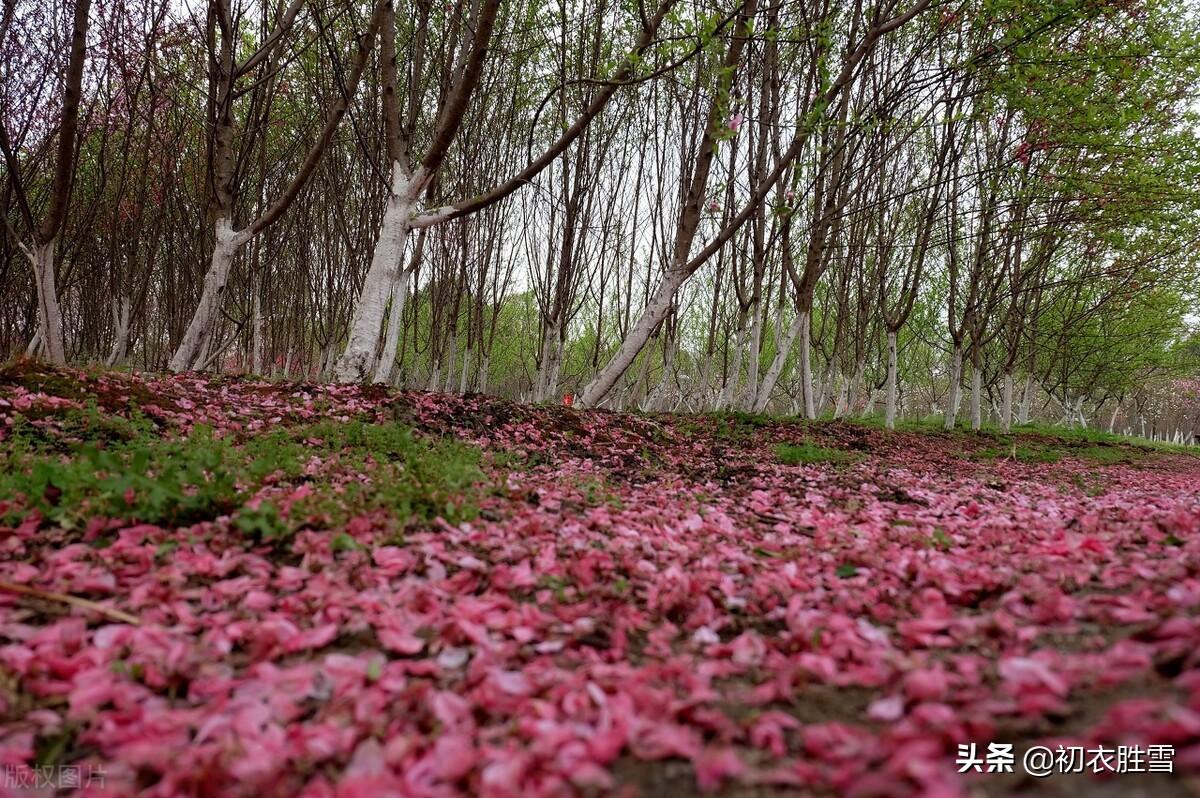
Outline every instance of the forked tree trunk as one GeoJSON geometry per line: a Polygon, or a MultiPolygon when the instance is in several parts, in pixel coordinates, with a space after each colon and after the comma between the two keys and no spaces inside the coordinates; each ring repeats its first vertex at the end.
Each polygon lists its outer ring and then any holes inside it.
{"type": "Polygon", "coordinates": [[[262,375],[264,367],[264,342],[263,317],[261,303],[261,290],[255,287],[254,292],[252,314],[251,349],[251,372],[256,375],[262,375]]]}
{"type": "Polygon", "coordinates": [[[248,240],[244,233],[234,232],[230,218],[226,217],[217,220],[215,224],[215,244],[210,265],[205,277],[199,303],[186,331],[170,362],[170,370],[180,372],[198,368],[207,360],[210,346],[220,312],[222,298],[238,249],[248,240]]]}
{"type": "Polygon", "coordinates": [[[383,349],[374,370],[372,381],[377,384],[390,384],[394,368],[402,324],[403,312],[407,296],[410,273],[409,269],[404,269],[399,274],[392,291],[390,309],[388,314],[387,329],[384,339],[383,349]]]}
{"type": "Polygon", "coordinates": [[[667,399],[670,393],[671,385],[674,375],[674,349],[668,345],[664,353],[663,373],[653,389],[649,393],[640,406],[642,412],[661,412],[669,409],[669,403],[667,399]]]}
{"type": "Polygon", "coordinates": [[[457,336],[455,331],[451,331],[448,336],[449,358],[448,356],[445,382],[438,390],[444,393],[450,393],[455,379],[458,350],[457,349],[457,336]]]}
{"type": "Polygon", "coordinates": [[[1018,424],[1028,424],[1030,420],[1031,408],[1033,393],[1033,382],[1032,375],[1027,374],[1025,380],[1024,388],[1023,388],[1018,417],[1018,424]]]}
{"type": "Polygon", "coordinates": [[[477,389],[480,394],[486,394],[488,386],[490,367],[490,356],[485,355],[480,365],[478,383],[477,389]]]}
{"type": "Polygon", "coordinates": [[[1013,399],[1014,381],[1011,371],[1005,371],[1003,378],[1003,384],[1002,401],[1000,411],[1000,424],[1002,432],[1007,433],[1011,431],[1011,425],[1013,405],[1013,399]]]}
{"type": "Polygon", "coordinates": [[[642,350],[650,336],[667,315],[676,292],[686,276],[677,271],[668,271],[638,320],[631,328],[612,359],[583,390],[578,402],[580,407],[593,407],[604,398],[642,350]]]}
{"type": "Polygon", "coordinates": [[[863,404],[862,399],[862,390],[864,378],[865,366],[865,352],[857,362],[850,386],[850,392],[847,409],[848,413],[853,414],[855,410],[863,404]]]}
{"type": "Polygon", "coordinates": [[[897,409],[898,372],[897,333],[889,330],[887,334],[888,360],[886,384],[886,398],[885,425],[887,429],[894,429],[897,409]]]}
{"type": "Polygon", "coordinates": [[[467,393],[470,364],[472,360],[472,351],[468,346],[464,351],[459,380],[458,393],[461,395],[467,393]]]}
{"type": "Polygon", "coordinates": [[[830,402],[830,398],[832,395],[831,388],[834,381],[834,361],[830,360],[827,364],[816,384],[816,414],[819,415],[823,414],[830,402]]]}
{"type": "Polygon", "coordinates": [[[66,361],[61,308],[57,298],[54,259],[56,244],[56,239],[52,239],[47,243],[35,245],[32,254],[32,266],[37,296],[39,332],[46,360],[55,365],[65,365],[66,361]]]}
{"type": "Polygon", "coordinates": [[[373,252],[371,262],[356,303],[346,346],[334,370],[334,379],[345,384],[365,381],[375,362],[375,355],[378,349],[389,298],[397,281],[397,273],[400,268],[408,226],[420,186],[416,176],[409,181],[400,162],[393,162],[390,191],[381,223],[379,236],[373,252]]]}
{"type": "Polygon", "coordinates": [[[811,355],[811,319],[809,311],[805,310],[799,313],[800,321],[800,351],[801,383],[806,419],[815,420],[817,415],[817,404],[813,382],[811,355]]]}
{"type": "Polygon", "coordinates": [[[558,364],[561,355],[560,342],[561,331],[557,322],[553,322],[546,325],[542,342],[542,355],[537,374],[532,398],[535,403],[547,401],[551,399],[557,386],[558,364]]]}
{"type": "Polygon", "coordinates": [[[105,365],[109,368],[123,364],[127,356],[128,348],[128,336],[131,319],[131,310],[132,304],[129,296],[123,296],[120,300],[114,299],[112,305],[114,325],[114,339],[113,346],[105,365]]]}
{"type": "Polygon", "coordinates": [[[752,408],[753,412],[760,413],[765,410],[778,381],[798,335],[807,318],[807,314],[798,313],[791,323],[784,338],[780,341],[771,364],[760,386],[752,408]]]}
{"type": "Polygon", "coordinates": [[[978,363],[972,362],[971,399],[971,429],[974,431],[980,431],[982,424],[982,369],[978,363]]]}
{"type": "Polygon", "coordinates": [[[440,388],[440,383],[441,365],[440,361],[435,361],[432,365],[431,373],[428,381],[426,385],[426,390],[433,392],[437,392],[440,388]]]}
{"type": "Polygon", "coordinates": [[[744,354],[745,340],[748,332],[747,325],[744,320],[735,333],[734,355],[726,381],[718,397],[715,410],[723,410],[730,407],[740,385],[740,376],[744,354]]]}
{"type": "Polygon", "coordinates": [[[844,372],[838,370],[837,377],[839,386],[834,405],[834,415],[835,419],[840,419],[844,417],[847,412],[849,394],[850,382],[845,376],[844,372]]]}
{"type": "Polygon", "coordinates": [[[742,404],[747,410],[751,409],[757,398],[759,386],[762,339],[762,333],[764,310],[760,299],[755,305],[751,333],[751,339],[747,370],[747,385],[745,394],[742,404]]]}
{"type": "Polygon", "coordinates": [[[949,387],[944,414],[944,430],[954,430],[959,401],[960,385],[962,373],[962,350],[960,345],[955,344],[951,358],[949,380],[949,387]]]}

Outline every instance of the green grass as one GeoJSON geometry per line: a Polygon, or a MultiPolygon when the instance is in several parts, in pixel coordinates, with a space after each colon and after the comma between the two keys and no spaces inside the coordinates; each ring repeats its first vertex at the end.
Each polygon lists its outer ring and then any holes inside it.
{"type": "Polygon", "coordinates": [[[852,457],[848,452],[821,447],[809,442],[799,444],[781,443],[777,445],[775,451],[777,459],[784,465],[795,465],[825,463],[842,463],[850,461],[852,457]]]}
{"type": "Polygon", "coordinates": [[[18,416],[11,436],[0,445],[0,455],[9,466],[0,475],[0,495],[17,500],[0,509],[0,519],[9,524],[19,523],[30,510],[38,510],[44,519],[67,530],[81,528],[94,516],[180,527],[230,514],[236,527],[257,539],[280,539],[307,525],[336,528],[357,514],[383,509],[400,526],[441,516],[452,523],[474,517],[484,480],[479,449],[458,442],[421,437],[404,425],[324,422],[280,429],[240,440],[197,426],[187,438],[161,438],[150,424],[106,416],[93,409],[65,411],[54,434],[18,416]],[[286,515],[270,500],[246,503],[263,489],[278,485],[284,495],[305,484],[310,490],[286,515]],[[337,473],[356,475],[344,484],[317,476],[311,480],[305,470],[331,462],[337,473]]]}
{"type": "MultiPolygon", "coordinates": [[[[1012,426],[1009,433],[1003,433],[996,424],[984,423],[980,431],[971,431],[961,418],[953,431],[944,430],[942,416],[932,415],[927,417],[898,419],[895,426],[897,431],[931,434],[945,434],[989,444],[988,448],[976,453],[976,457],[989,458],[1013,457],[1012,448],[1015,442],[1017,449],[1015,459],[1027,462],[1052,462],[1064,456],[1078,457],[1102,464],[1131,462],[1155,452],[1162,452],[1200,456],[1200,449],[1116,434],[1094,428],[1066,427],[1036,422],[1012,426]]],[[[871,427],[884,428],[884,416],[875,415],[846,420],[871,427]]]]}
{"type": "Polygon", "coordinates": [[[988,459],[995,460],[1012,459],[1026,463],[1055,463],[1062,459],[1063,453],[1054,447],[1034,444],[1018,444],[1014,442],[1009,446],[989,447],[978,451],[973,455],[977,459],[988,459]]]}

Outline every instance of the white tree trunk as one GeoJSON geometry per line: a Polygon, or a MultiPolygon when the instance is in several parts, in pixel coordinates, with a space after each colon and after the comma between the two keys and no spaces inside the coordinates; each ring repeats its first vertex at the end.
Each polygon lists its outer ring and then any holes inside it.
{"type": "Polygon", "coordinates": [[[962,351],[961,346],[955,345],[952,352],[949,379],[949,387],[944,416],[944,430],[953,430],[955,423],[958,408],[962,365],[962,351]]]}
{"type": "Polygon", "coordinates": [[[131,313],[131,298],[126,295],[119,299],[114,298],[112,302],[112,308],[114,324],[114,336],[113,347],[106,361],[106,366],[111,368],[122,364],[127,357],[128,345],[128,337],[131,313]]]}
{"type": "Polygon", "coordinates": [[[254,291],[252,311],[251,348],[251,372],[256,375],[263,375],[264,363],[264,346],[263,319],[261,303],[261,291],[255,287],[254,291]]]}
{"type": "Polygon", "coordinates": [[[54,365],[66,365],[66,360],[61,309],[57,296],[54,259],[55,255],[56,238],[45,244],[36,245],[32,252],[32,268],[36,290],[39,330],[42,348],[47,360],[54,365]]]}
{"type": "Polygon", "coordinates": [[[412,212],[423,181],[416,175],[409,179],[400,163],[392,164],[391,190],[387,199],[378,238],[372,255],[371,264],[365,277],[354,311],[346,346],[334,370],[335,380],[344,383],[362,382],[367,378],[375,362],[389,297],[397,280],[412,212]]]}
{"type": "Polygon", "coordinates": [[[858,359],[850,385],[850,391],[847,409],[848,414],[853,414],[857,408],[863,405],[862,396],[865,368],[865,351],[864,354],[858,359]]]}
{"type": "Polygon", "coordinates": [[[835,402],[834,416],[837,420],[842,418],[847,414],[850,382],[840,370],[837,374],[839,386],[835,402]]]}
{"type": "Polygon", "coordinates": [[[545,402],[551,400],[557,387],[557,383],[562,352],[561,343],[561,332],[559,324],[555,322],[547,325],[544,334],[542,345],[542,357],[536,377],[533,396],[533,402],[545,402]]]}
{"type": "Polygon", "coordinates": [[[42,338],[39,324],[39,328],[35,329],[34,333],[27,346],[24,353],[25,357],[30,358],[35,357],[41,348],[42,338]]]}
{"type": "Polygon", "coordinates": [[[887,334],[888,359],[886,385],[886,398],[885,425],[887,429],[894,429],[897,410],[898,368],[897,333],[889,330],[887,334]]]}
{"type": "Polygon", "coordinates": [[[202,366],[207,359],[220,312],[222,299],[237,252],[250,238],[244,232],[234,232],[230,218],[221,218],[215,222],[215,243],[210,266],[205,276],[199,303],[186,331],[169,364],[170,369],[175,372],[182,372],[202,366]]]}
{"type": "Polygon", "coordinates": [[[761,300],[755,303],[751,333],[751,341],[747,369],[747,386],[741,405],[747,410],[751,409],[757,398],[759,386],[759,371],[761,358],[763,318],[765,313],[761,300]]]}
{"type": "Polygon", "coordinates": [[[594,407],[604,400],[622,374],[626,371],[644,347],[651,334],[668,313],[675,294],[686,277],[680,273],[669,270],[652,296],[638,321],[632,326],[617,352],[584,389],[578,401],[579,407],[594,407]]]}
{"type": "Polygon", "coordinates": [[[1110,435],[1114,432],[1116,422],[1120,408],[1120,403],[1118,400],[1114,406],[1107,429],[1110,435]]]}
{"type": "Polygon", "coordinates": [[[1011,429],[1011,425],[1013,405],[1014,377],[1011,371],[1005,371],[1003,378],[1003,385],[1002,402],[1000,410],[1000,423],[1002,432],[1009,433],[1011,429]]]}
{"type": "Polygon", "coordinates": [[[765,410],[778,381],[781,375],[787,359],[794,345],[795,341],[807,319],[807,314],[798,313],[789,326],[786,335],[779,341],[775,355],[769,368],[760,385],[752,407],[753,412],[760,413],[765,410]]]}
{"type": "Polygon", "coordinates": [[[973,363],[972,368],[971,399],[971,429],[974,431],[980,431],[982,424],[982,369],[973,363]]]}
{"type": "Polygon", "coordinates": [[[743,323],[735,333],[735,338],[733,360],[724,386],[718,398],[716,408],[718,410],[723,410],[731,406],[740,384],[740,378],[745,345],[745,339],[748,333],[747,325],[743,323]]]}
{"type": "Polygon", "coordinates": [[[820,415],[824,413],[832,395],[831,387],[834,381],[834,363],[838,353],[835,351],[832,359],[827,363],[818,380],[815,387],[815,393],[816,415],[820,415]]]}
{"type": "Polygon", "coordinates": [[[457,335],[452,333],[449,337],[448,343],[449,347],[449,355],[446,372],[446,376],[444,384],[439,387],[435,387],[434,390],[439,390],[444,393],[450,393],[452,389],[456,373],[457,351],[457,335]]]}
{"type": "Polygon", "coordinates": [[[391,302],[383,348],[374,370],[372,381],[377,384],[390,384],[393,373],[402,324],[402,315],[406,301],[408,284],[411,272],[407,269],[401,269],[392,288],[391,302]]]}
{"type": "Polygon", "coordinates": [[[466,348],[464,352],[461,368],[458,390],[459,395],[466,393],[468,387],[469,369],[472,358],[472,352],[470,348],[466,348]]]}
{"type": "Polygon", "coordinates": [[[1030,420],[1031,409],[1033,394],[1033,382],[1032,375],[1026,375],[1019,411],[1018,420],[1018,424],[1028,424],[1030,420]]]}
{"type": "Polygon", "coordinates": [[[663,363],[663,370],[659,381],[643,402],[640,409],[644,412],[661,412],[669,409],[672,403],[670,396],[676,375],[675,368],[676,343],[672,340],[664,340],[663,363]]]}
{"type": "Polygon", "coordinates": [[[801,384],[804,401],[805,417],[810,420],[816,420],[816,403],[812,375],[810,312],[803,311],[798,314],[800,326],[800,346],[801,384]]]}
{"type": "Polygon", "coordinates": [[[490,356],[485,356],[480,365],[480,372],[478,382],[478,393],[483,394],[487,393],[490,369],[490,356]]]}

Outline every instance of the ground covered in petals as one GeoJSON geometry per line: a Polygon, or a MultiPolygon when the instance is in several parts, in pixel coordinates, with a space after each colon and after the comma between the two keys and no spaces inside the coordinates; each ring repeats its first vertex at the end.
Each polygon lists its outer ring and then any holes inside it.
{"type": "Polygon", "coordinates": [[[87,795],[385,797],[904,795],[1100,794],[1194,795],[1200,766],[1200,458],[1105,441],[1047,436],[884,431],[862,424],[776,420],[740,415],[644,416],[513,405],[496,399],[190,376],[164,378],[66,373],[19,363],[0,374],[0,763],[7,771],[72,764],[104,770],[87,795]],[[1173,745],[1173,773],[1023,777],[1020,753],[1033,745],[1173,745]],[[957,773],[959,743],[1013,742],[1018,765],[1014,774],[957,773]]]}

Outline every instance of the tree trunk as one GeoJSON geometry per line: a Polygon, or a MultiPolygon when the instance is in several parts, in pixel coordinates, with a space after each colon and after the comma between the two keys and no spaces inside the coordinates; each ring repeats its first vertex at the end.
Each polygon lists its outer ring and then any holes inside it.
{"type": "Polygon", "coordinates": [[[864,351],[863,355],[857,361],[850,386],[850,391],[847,412],[852,415],[856,409],[863,404],[862,399],[862,392],[865,369],[865,360],[866,356],[864,351]]]}
{"type": "Polygon", "coordinates": [[[660,412],[669,409],[667,401],[674,375],[674,365],[676,349],[673,341],[664,341],[663,360],[663,372],[657,384],[642,403],[641,408],[642,412],[660,412]]]}
{"type": "Polygon", "coordinates": [[[253,299],[251,341],[251,372],[256,375],[263,375],[264,363],[264,345],[263,318],[261,304],[261,292],[260,287],[255,287],[253,299]]]}
{"type": "Polygon", "coordinates": [[[469,347],[464,350],[463,359],[460,374],[458,393],[462,395],[466,394],[468,389],[470,372],[470,365],[472,361],[472,351],[469,347]]]}
{"type": "Polygon", "coordinates": [[[982,424],[982,371],[981,367],[973,357],[972,368],[971,397],[971,429],[974,431],[980,431],[982,424]]]}
{"type": "Polygon", "coordinates": [[[374,370],[372,381],[377,384],[389,384],[391,380],[397,352],[410,273],[409,269],[404,269],[399,274],[392,289],[391,302],[382,352],[374,370]]]}
{"type": "Polygon", "coordinates": [[[400,267],[409,220],[415,203],[413,187],[417,178],[408,179],[400,163],[395,161],[392,166],[391,186],[370,266],[366,275],[356,303],[346,346],[334,370],[334,377],[339,383],[364,382],[374,363],[389,297],[397,280],[397,271],[400,267]]]}
{"type": "Polygon", "coordinates": [[[217,220],[215,224],[215,243],[210,266],[206,274],[199,303],[186,331],[170,362],[170,369],[177,373],[200,367],[207,356],[220,312],[223,295],[237,251],[245,242],[244,236],[234,231],[230,219],[226,217],[217,220]]]}
{"type": "Polygon", "coordinates": [[[557,322],[551,322],[546,325],[541,348],[542,355],[537,374],[532,398],[535,403],[549,401],[553,396],[554,392],[557,387],[558,363],[560,356],[560,343],[561,331],[557,322]]]}
{"type": "Polygon", "coordinates": [[[834,415],[835,419],[840,419],[844,417],[847,412],[849,393],[850,381],[846,379],[845,374],[839,370],[837,374],[839,385],[834,407],[834,415]]]}
{"type": "Polygon", "coordinates": [[[132,304],[129,296],[123,296],[120,300],[114,299],[112,305],[114,325],[114,339],[113,346],[105,365],[109,368],[123,364],[127,356],[128,348],[128,334],[130,325],[132,304]]]}
{"type": "Polygon", "coordinates": [[[736,332],[734,338],[734,356],[722,390],[717,401],[716,410],[724,410],[731,406],[740,384],[740,376],[744,354],[745,340],[748,330],[744,320],[736,332]]]}
{"type": "Polygon", "coordinates": [[[1022,397],[1019,410],[1018,423],[1023,425],[1029,423],[1030,419],[1031,408],[1033,392],[1033,384],[1032,375],[1026,374],[1025,383],[1022,393],[1022,397]]]}
{"type": "Polygon", "coordinates": [[[480,394],[484,394],[487,392],[490,369],[490,356],[485,355],[480,365],[480,370],[477,389],[480,394]]]}
{"type": "Polygon", "coordinates": [[[816,400],[812,378],[810,312],[805,310],[798,314],[800,326],[800,346],[801,384],[805,410],[805,417],[810,420],[816,420],[816,400]]]}
{"type": "Polygon", "coordinates": [[[671,270],[664,277],[638,321],[633,325],[613,358],[593,379],[584,389],[578,400],[579,407],[594,407],[604,398],[642,350],[654,330],[666,316],[671,306],[675,293],[687,275],[671,270]]]}
{"type": "Polygon", "coordinates": [[[1002,402],[1000,412],[1000,418],[1001,432],[1008,434],[1011,430],[1011,425],[1013,405],[1013,399],[1014,381],[1012,371],[1005,371],[1003,378],[1003,385],[1002,402]]]}
{"type": "Polygon", "coordinates": [[[887,334],[888,358],[886,389],[887,394],[886,398],[885,425],[887,429],[894,429],[897,409],[898,369],[897,333],[889,330],[887,334]]]}
{"type": "Polygon", "coordinates": [[[959,401],[959,385],[961,380],[962,364],[962,350],[960,345],[955,344],[952,352],[949,379],[949,387],[944,416],[944,430],[954,430],[959,401]]]}
{"type": "Polygon", "coordinates": [[[56,239],[51,239],[48,243],[36,245],[33,250],[32,265],[38,305],[38,317],[39,331],[46,360],[55,365],[64,366],[66,361],[61,308],[57,299],[54,259],[56,244],[56,239]]]}
{"type": "Polygon", "coordinates": [[[765,410],[782,372],[787,359],[794,345],[796,338],[800,333],[807,320],[807,314],[798,313],[790,325],[785,336],[779,343],[773,360],[758,390],[752,409],[754,413],[760,413],[765,410]]]}
{"type": "Polygon", "coordinates": [[[761,300],[755,304],[751,334],[751,341],[747,369],[747,384],[745,396],[742,404],[747,410],[751,409],[757,398],[759,386],[759,372],[761,356],[763,320],[765,313],[761,300]]]}
{"type": "Polygon", "coordinates": [[[448,339],[447,343],[449,350],[445,382],[443,385],[434,389],[444,393],[451,393],[455,377],[457,356],[458,352],[457,347],[457,335],[455,330],[448,331],[448,339]]]}

